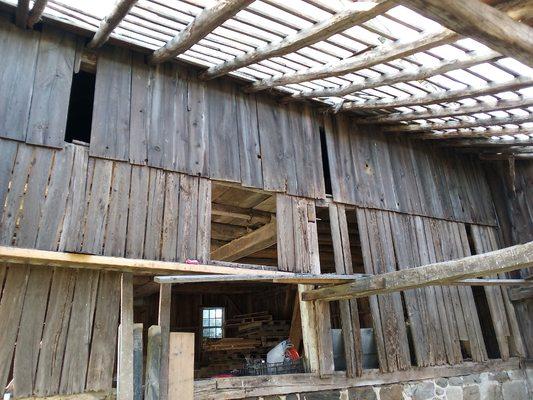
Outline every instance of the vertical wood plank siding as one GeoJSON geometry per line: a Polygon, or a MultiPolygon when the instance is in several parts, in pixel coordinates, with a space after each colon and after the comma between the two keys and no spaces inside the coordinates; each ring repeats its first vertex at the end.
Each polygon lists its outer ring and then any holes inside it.
{"type": "MultiPolygon", "coordinates": [[[[94,254],[184,261],[188,258],[209,259],[211,182],[206,179],[122,162],[89,157],[89,148],[68,144],[61,150],[49,149],[0,138],[2,198],[0,213],[0,244],[62,251],[68,249],[94,254]]],[[[14,266],[2,266],[2,276],[7,275],[0,297],[0,323],[2,327],[0,358],[0,379],[5,388],[12,364],[13,388],[15,397],[41,396],[111,390],[115,361],[120,295],[120,273],[85,270],[66,270],[61,268],[14,266]]]]}
{"type": "MultiPolygon", "coordinates": [[[[99,51],[90,152],[91,156],[225,181],[236,182],[246,186],[303,197],[320,199],[325,197],[324,173],[318,125],[324,124],[334,200],[339,203],[460,221],[495,225],[496,221],[487,183],[479,165],[470,158],[397,136],[387,136],[371,127],[357,127],[356,121],[345,115],[319,117],[311,107],[302,103],[280,104],[269,94],[245,94],[230,78],[201,83],[195,71],[169,62],[152,67],[145,64],[143,56],[126,49],[108,46],[99,51]]],[[[5,60],[0,67],[0,90],[6,94],[0,101],[0,109],[7,110],[0,123],[0,137],[53,147],[62,147],[75,52],[74,36],[47,27],[42,33],[21,31],[5,20],[0,20],[0,33],[7,38],[1,43],[5,60]]]]}
{"type": "MultiPolygon", "coordinates": [[[[416,366],[424,366],[461,363],[463,359],[461,347],[465,348],[468,355],[472,360],[482,362],[488,359],[479,319],[471,287],[437,286],[410,290],[404,292],[369,297],[381,370],[390,372],[410,368],[411,359],[407,336],[411,336],[416,366]]],[[[465,224],[380,210],[357,208],[357,218],[366,273],[376,274],[464,257],[472,254],[465,224]]],[[[509,342],[513,341],[513,348],[522,349],[514,354],[523,354],[523,347],[517,335],[517,323],[513,325],[516,330],[505,329],[502,325],[509,326],[516,318],[511,304],[507,310],[505,300],[501,297],[498,303],[493,299],[492,322],[507,351],[501,354],[509,356],[509,342]]],[[[481,231],[487,236],[493,227],[473,226],[476,236],[476,247],[488,240],[481,241],[481,231]]],[[[341,216],[333,210],[332,215],[341,216]]]]}
{"type": "Polygon", "coordinates": [[[45,25],[42,32],[31,30],[20,30],[4,18],[0,16],[0,29],[2,62],[0,66],[0,108],[2,115],[0,122],[0,137],[46,146],[62,148],[66,126],[68,106],[74,65],[76,39],[74,35],[45,25]]]}
{"type": "Polygon", "coordinates": [[[310,106],[294,104],[284,107],[268,96],[242,93],[238,86],[230,80],[221,79],[207,83],[199,81],[195,72],[171,63],[150,67],[143,63],[142,57],[125,50],[108,47],[99,53],[90,155],[111,160],[128,161],[133,164],[155,167],[170,171],[240,183],[246,186],[311,198],[324,198],[325,194],[318,120],[310,106]]]}
{"type": "Polygon", "coordinates": [[[355,121],[345,116],[325,117],[325,126],[333,194],[334,200],[341,203],[458,221],[496,225],[496,220],[489,188],[481,167],[474,159],[455,154],[445,149],[395,136],[387,136],[375,128],[358,127],[355,121]]]}

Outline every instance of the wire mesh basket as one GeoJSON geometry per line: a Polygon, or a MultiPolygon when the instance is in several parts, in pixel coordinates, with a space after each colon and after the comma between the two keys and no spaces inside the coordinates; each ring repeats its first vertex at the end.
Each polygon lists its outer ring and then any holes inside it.
{"type": "Polygon", "coordinates": [[[306,365],[303,358],[301,358],[297,360],[287,360],[283,362],[277,363],[273,363],[257,362],[247,363],[243,369],[239,371],[239,375],[246,376],[269,375],[277,375],[299,373],[306,373],[306,365]]]}

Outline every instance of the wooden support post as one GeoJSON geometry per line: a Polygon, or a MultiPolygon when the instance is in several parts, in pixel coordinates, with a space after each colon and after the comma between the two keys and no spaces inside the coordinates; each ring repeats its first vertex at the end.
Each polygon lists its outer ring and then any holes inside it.
{"type": "Polygon", "coordinates": [[[18,0],[18,2],[16,12],[16,25],[21,28],[24,29],[27,27],[27,23],[29,10],[29,0],[18,0]]]}
{"type": "Polygon", "coordinates": [[[300,310],[300,302],[299,295],[300,294],[296,293],[294,304],[293,312],[289,334],[289,339],[297,351],[300,353],[302,338],[302,324],[300,310]]]}
{"type": "Polygon", "coordinates": [[[145,389],[145,400],[159,400],[159,382],[161,359],[161,328],[157,325],[153,325],[148,330],[146,366],[145,389]]]}
{"type": "Polygon", "coordinates": [[[178,333],[174,332],[170,334],[169,347],[169,391],[168,396],[169,400],[194,400],[194,357],[195,337],[194,333],[178,333]]]}
{"type": "Polygon", "coordinates": [[[121,302],[120,315],[119,342],[118,366],[117,391],[117,400],[133,400],[133,278],[131,273],[123,273],[121,279],[121,302]]]}
{"type": "Polygon", "coordinates": [[[315,327],[315,307],[314,302],[302,302],[301,297],[302,293],[313,288],[313,285],[298,285],[298,294],[300,301],[300,310],[302,330],[302,336],[304,348],[304,353],[309,371],[316,373],[319,371],[318,348],[318,344],[317,333],[315,327]]]}
{"type": "Polygon", "coordinates": [[[314,305],[315,311],[315,319],[317,335],[317,342],[318,348],[317,348],[319,364],[319,373],[321,377],[326,377],[333,374],[334,370],[333,348],[331,327],[330,310],[330,306],[329,302],[323,301],[316,301],[314,305]]]}
{"type": "Polygon", "coordinates": [[[143,392],[142,388],[143,384],[143,323],[137,323],[133,325],[133,400],[143,400],[143,392]]]}
{"type": "Polygon", "coordinates": [[[169,355],[170,321],[171,297],[171,284],[161,284],[160,287],[159,310],[159,321],[161,345],[160,372],[159,373],[159,400],[168,400],[169,370],[169,355]]]}

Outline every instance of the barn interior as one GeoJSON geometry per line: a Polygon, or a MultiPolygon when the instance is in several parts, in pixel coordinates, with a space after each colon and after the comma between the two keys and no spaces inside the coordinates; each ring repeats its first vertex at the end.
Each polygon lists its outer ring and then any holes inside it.
{"type": "Polygon", "coordinates": [[[0,393],[5,399],[140,400],[438,399],[528,400],[533,394],[533,0],[115,0],[0,0],[0,393]]]}

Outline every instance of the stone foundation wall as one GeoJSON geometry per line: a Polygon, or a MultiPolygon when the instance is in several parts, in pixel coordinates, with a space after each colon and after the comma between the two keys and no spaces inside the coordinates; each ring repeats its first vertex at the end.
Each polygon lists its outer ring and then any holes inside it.
{"type": "Polygon", "coordinates": [[[533,369],[529,368],[511,371],[487,372],[479,374],[402,383],[380,386],[371,386],[346,389],[304,393],[281,396],[271,396],[255,398],[253,400],[428,400],[432,399],[445,400],[528,400],[533,399],[533,369]]]}

